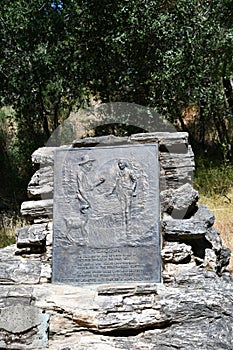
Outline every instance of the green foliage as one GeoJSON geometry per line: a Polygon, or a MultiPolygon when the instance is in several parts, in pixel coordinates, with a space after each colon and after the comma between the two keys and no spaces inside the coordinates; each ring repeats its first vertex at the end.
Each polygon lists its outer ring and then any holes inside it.
{"type": "MultiPolygon", "coordinates": [[[[0,83],[1,91],[0,102],[1,106],[13,106],[15,113],[12,119],[16,129],[15,138],[6,150],[6,130],[0,136],[2,149],[0,153],[1,160],[8,163],[11,158],[11,164],[17,164],[21,179],[27,173],[32,151],[39,146],[44,144],[51,134],[69,115],[72,110],[91,104],[91,97],[95,96],[103,102],[129,102],[152,107],[181,129],[190,132],[192,144],[199,143],[204,148],[208,142],[221,144],[223,156],[228,157],[228,145],[232,143],[233,103],[233,31],[232,0],[215,0],[211,1],[195,0],[166,1],[162,0],[122,0],[118,1],[74,0],[53,1],[49,0],[2,0],[0,10],[0,83]],[[187,112],[191,105],[196,107],[196,113],[191,119],[187,112]]],[[[103,133],[109,127],[103,127],[103,133]]],[[[96,132],[101,133],[100,127],[96,132]]]]}
{"type": "Polygon", "coordinates": [[[7,185],[7,181],[12,181],[12,168],[10,160],[10,154],[9,150],[11,145],[11,137],[13,134],[12,130],[10,130],[9,119],[13,112],[10,108],[5,108],[0,110],[0,161],[1,165],[0,169],[1,183],[2,184],[0,192],[0,207],[1,205],[1,199],[2,197],[6,197],[7,193],[5,193],[5,192],[7,185]]]}

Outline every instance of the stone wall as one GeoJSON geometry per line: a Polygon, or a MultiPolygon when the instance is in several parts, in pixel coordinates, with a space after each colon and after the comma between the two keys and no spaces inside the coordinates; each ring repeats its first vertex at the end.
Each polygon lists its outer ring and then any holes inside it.
{"type": "Polygon", "coordinates": [[[51,284],[52,239],[53,177],[53,163],[54,147],[37,149],[32,156],[32,161],[38,168],[28,186],[29,201],[23,203],[21,209],[22,214],[28,221],[28,225],[17,231],[17,244],[0,250],[0,287],[0,349],[14,349],[47,348],[57,350],[112,349],[157,349],[161,350],[174,349],[233,349],[233,317],[233,278],[226,270],[231,253],[222,243],[219,233],[213,228],[214,216],[206,207],[198,204],[198,192],[192,188],[192,175],[194,168],[194,160],[193,153],[188,143],[188,135],[184,133],[161,133],[137,134],[122,139],[111,136],[77,140],[69,147],[96,147],[106,145],[150,143],[159,143],[160,177],[161,221],[163,272],[163,284],[94,285],[83,287],[51,284]]]}

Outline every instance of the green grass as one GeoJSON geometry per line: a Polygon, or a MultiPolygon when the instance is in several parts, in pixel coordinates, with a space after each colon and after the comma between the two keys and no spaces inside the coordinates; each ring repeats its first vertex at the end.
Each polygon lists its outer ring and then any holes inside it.
{"type": "Polygon", "coordinates": [[[194,179],[194,187],[198,190],[200,194],[206,196],[206,197],[223,196],[227,197],[228,192],[230,191],[233,186],[233,164],[221,164],[217,165],[210,162],[208,164],[206,160],[202,162],[199,158],[196,162],[196,169],[194,179]]]}

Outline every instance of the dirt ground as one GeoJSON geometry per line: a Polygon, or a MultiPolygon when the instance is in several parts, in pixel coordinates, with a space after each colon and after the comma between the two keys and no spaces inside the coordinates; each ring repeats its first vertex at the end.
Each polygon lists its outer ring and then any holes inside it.
{"type": "Polygon", "coordinates": [[[210,198],[201,196],[198,203],[206,205],[214,213],[215,217],[215,222],[214,226],[219,232],[224,243],[227,247],[231,249],[232,253],[230,264],[227,270],[233,274],[233,189],[225,196],[218,196],[210,198]]]}

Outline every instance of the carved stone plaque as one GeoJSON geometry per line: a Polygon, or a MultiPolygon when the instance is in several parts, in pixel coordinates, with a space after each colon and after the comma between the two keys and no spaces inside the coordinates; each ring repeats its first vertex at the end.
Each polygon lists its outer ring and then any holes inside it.
{"type": "Polygon", "coordinates": [[[161,276],[159,217],[159,179],[158,148],[157,144],[147,145],[116,146],[58,150],[55,156],[54,199],[54,226],[52,279],[54,283],[73,284],[79,284],[135,282],[160,282],[161,276]]]}

